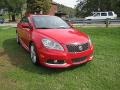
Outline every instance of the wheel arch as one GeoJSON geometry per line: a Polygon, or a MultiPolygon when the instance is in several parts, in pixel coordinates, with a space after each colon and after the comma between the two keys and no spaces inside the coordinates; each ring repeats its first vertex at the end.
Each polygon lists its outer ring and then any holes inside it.
{"type": "Polygon", "coordinates": [[[35,42],[31,41],[30,41],[29,44],[29,50],[31,45],[32,44],[35,42]]]}

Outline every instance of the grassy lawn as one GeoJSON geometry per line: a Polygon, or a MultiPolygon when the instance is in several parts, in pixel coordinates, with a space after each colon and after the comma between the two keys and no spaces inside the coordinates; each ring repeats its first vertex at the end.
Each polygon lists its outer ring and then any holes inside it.
{"type": "Polygon", "coordinates": [[[16,43],[15,34],[15,28],[4,27],[0,27],[0,90],[7,90],[11,89],[12,90],[119,90],[120,88],[120,28],[81,28],[81,31],[83,31],[87,33],[91,36],[92,42],[94,43],[95,47],[95,57],[93,61],[85,65],[82,65],[78,67],[61,70],[50,69],[43,67],[39,66],[35,66],[31,63],[29,53],[28,53],[16,43]]]}

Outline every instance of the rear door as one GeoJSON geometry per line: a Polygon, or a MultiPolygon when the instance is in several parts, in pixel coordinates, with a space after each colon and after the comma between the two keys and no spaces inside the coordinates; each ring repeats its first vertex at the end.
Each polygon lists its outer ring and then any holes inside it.
{"type": "Polygon", "coordinates": [[[104,19],[108,18],[108,16],[106,12],[102,12],[101,15],[100,19],[104,19]]]}

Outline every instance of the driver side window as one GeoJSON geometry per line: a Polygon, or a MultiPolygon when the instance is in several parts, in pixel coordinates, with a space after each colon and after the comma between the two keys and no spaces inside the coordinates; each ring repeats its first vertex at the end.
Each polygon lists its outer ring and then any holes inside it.
{"type": "Polygon", "coordinates": [[[98,13],[94,14],[95,18],[97,16],[100,16],[100,13],[98,13]]]}

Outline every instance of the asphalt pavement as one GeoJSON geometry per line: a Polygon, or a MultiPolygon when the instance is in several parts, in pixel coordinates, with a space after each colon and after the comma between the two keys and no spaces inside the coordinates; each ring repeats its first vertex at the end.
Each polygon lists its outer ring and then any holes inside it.
{"type": "Polygon", "coordinates": [[[0,26],[8,26],[13,27],[17,27],[17,23],[13,22],[15,23],[6,23],[0,24],[0,26]]]}

